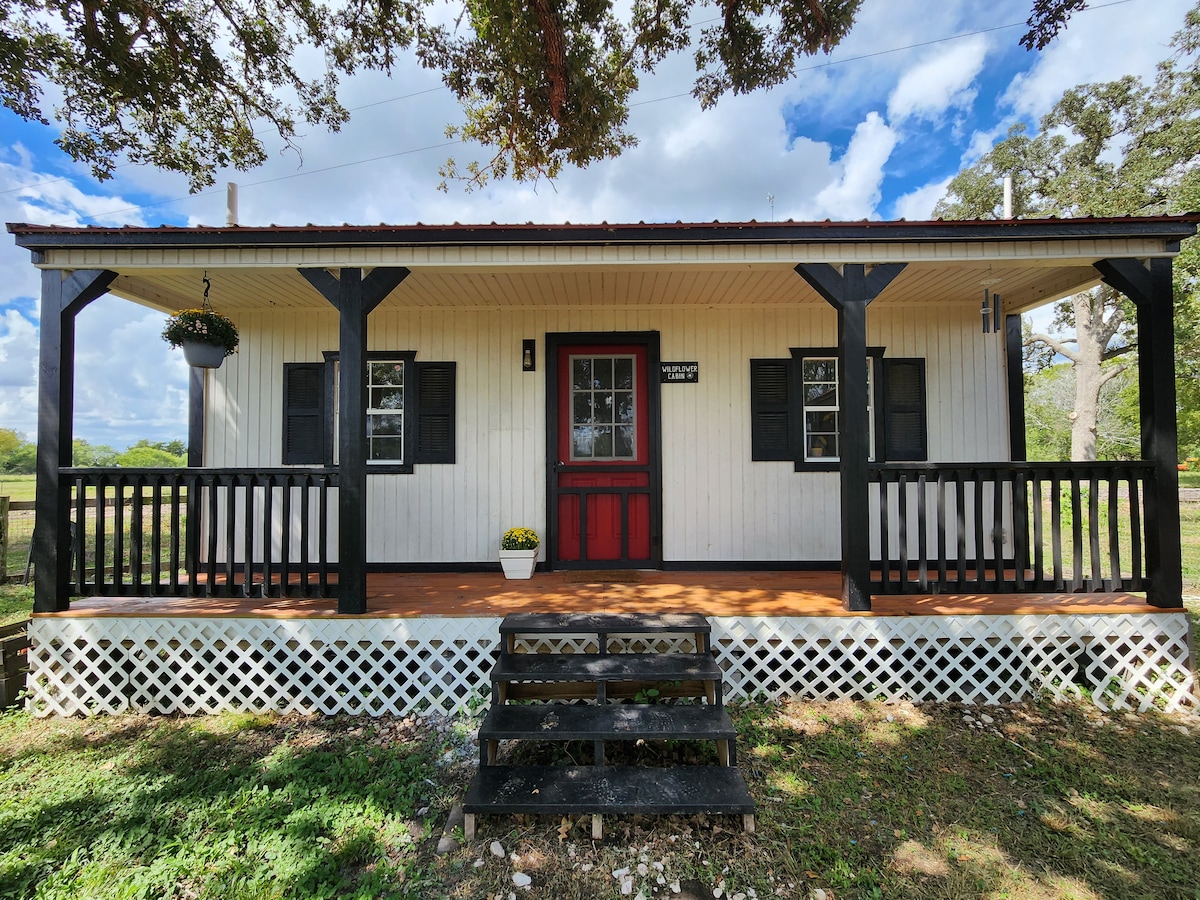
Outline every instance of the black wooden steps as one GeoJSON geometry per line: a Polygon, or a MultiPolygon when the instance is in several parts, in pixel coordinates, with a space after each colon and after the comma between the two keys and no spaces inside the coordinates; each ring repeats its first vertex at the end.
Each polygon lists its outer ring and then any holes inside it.
{"type": "Polygon", "coordinates": [[[741,813],[746,831],[753,831],[754,805],[742,774],[736,769],[735,729],[722,704],[722,672],[710,653],[710,625],[703,616],[688,614],[597,614],[575,615],[525,613],[508,615],[499,626],[504,648],[492,669],[493,704],[480,728],[480,766],[464,801],[466,837],[473,841],[477,813],[593,814],[593,838],[602,838],[604,813],[741,813]],[[720,765],[661,768],[606,765],[605,742],[642,740],[714,741],[720,765]],[[496,765],[500,741],[592,741],[593,766],[496,765]],[[538,647],[555,638],[600,652],[516,653],[519,644],[538,647]],[[707,703],[669,704],[611,703],[615,696],[643,699],[681,696],[705,698],[707,703]],[[508,701],[529,697],[544,699],[563,697],[586,699],[589,703],[512,705],[508,701]],[[681,647],[688,639],[696,652],[619,652],[619,648],[681,647]],[[660,642],[663,635],[679,635],[685,641],[660,642]]]}
{"type": "Polygon", "coordinates": [[[527,681],[552,682],[599,682],[673,680],[719,680],[723,674],[711,656],[704,654],[541,654],[501,653],[491,673],[492,683],[527,681]]]}
{"type": "Polygon", "coordinates": [[[718,766],[680,766],[669,768],[618,766],[490,766],[484,767],[468,789],[463,809],[472,809],[486,804],[489,812],[505,814],[533,813],[559,815],[598,814],[650,814],[695,813],[752,815],[755,809],[739,769],[718,766]]]}
{"type": "Polygon", "coordinates": [[[725,708],[705,705],[679,706],[622,704],[602,706],[589,705],[541,704],[525,706],[498,706],[490,709],[479,731],[480,740],[639,740],[735,739],[736,734],[734,726],[725,708]]]}

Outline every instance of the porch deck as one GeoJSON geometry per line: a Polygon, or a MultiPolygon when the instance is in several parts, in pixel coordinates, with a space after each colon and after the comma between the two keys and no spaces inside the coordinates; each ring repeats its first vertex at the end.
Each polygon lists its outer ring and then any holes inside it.
{"type": "MultiPolygon", "coordinates": [[[[265,598],[90,598],[75,600],[68,611],[36,614],[30,627],[31,709],[40,714],[78,715],[127,710],[191,713],[241,709],[381,715],[429,708],[448,713],[469,709],[484,698],[501,617],[510,612],[699,612],[712,620],[712,647],[730,699],[790,696],[951,700],[972,703],[1008,703],[1043,691],[1060,698],[1087,692],[1105,708],[1186,709],[1196,705],[1189,621],[1182,611],[1156,609],[1134,594],[965,594],[875,596],[871,612],[848,612],[841,606],[839,573],[806,571],[644,572],[621,574],[539,573],[530,581],[507,581],[498,573],[371,574],[365,615],[339,615],[335,599],[265,598]]],[[[526,650],[557,652],[584,648],[585,640],[527,641],[526,650]]]]}
{"type": "MultiPolygon", "coordinates": [[[[849,612],[842,607],[840,573],[830,571],[639,571],[631,573],[538,572],[530,581],[508,581],[499,573],[371,573],[367,581],[367,618],[500,617],[512,612],[693,612],[712,617],[878,617],[990,615],[1110,615],[1176,612],[1150,606],[1143,597],[1129,593],[943,594],[874,595],[870,612],[849,612]]],[[[364,618],[338,615],[336,598],[155,598],[91,597],[74,600],[69,611],[34,614],[39,617],[159,617],[364,618]]]]}

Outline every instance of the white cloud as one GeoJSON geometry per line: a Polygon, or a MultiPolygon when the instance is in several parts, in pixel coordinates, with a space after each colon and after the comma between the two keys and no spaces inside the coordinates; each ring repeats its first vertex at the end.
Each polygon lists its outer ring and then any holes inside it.
{"type": "Polygon", "coordinates": [[[894,205],[893,216],[898,219],[904,219],[910,221],[926,221],[933,218],[933,210],[939,200],[945,196],[951,178],[948,177],[925,185],[898,198],[894,205]]]}
{"type": "Polygon", "coordinates": [[[845,221],[877,217],[877,208],[880,198],[885,165],[897,142],[897,136],[877,112],[871,112],[863,122],[858,125],[845,153],[836,166],[838,176],[816,195],[813,219],[827,218],[845,221]]]}
{"type": "Polygon", "coordinates": [[[1047,113],[1065,90],[1080,84],[1107,81],[1131,74],[1152,80],[1158,62],[1169,55],[1169,39],[1181,26],[1193,0],[1145,0],[1138,2],[1097,7],[1073,16],[1059,38],[1040,53],[1031,69],[1015,77],[1003,100],[1019,116],[1036,119],[1047,113]]]}
{"type": "Polygon", "coordinates": [[[983,68],[988,49],[987,41],[981,36],[975,36],[932,54],[903,74],[888,100],[888,119],[894,126],[910,120],[930,122],[937,122],[950,110],[970,107],[977,93],[972,85],[983,68]]]}

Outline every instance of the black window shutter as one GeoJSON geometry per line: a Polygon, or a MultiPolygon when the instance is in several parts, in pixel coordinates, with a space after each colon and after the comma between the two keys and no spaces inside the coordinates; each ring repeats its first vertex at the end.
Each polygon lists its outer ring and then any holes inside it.
{"type": "Polygon", "coordinates": [[[925,380],[925,359],[884,358],[883,362],[884,384],[883,410],[884,416],[884,456],[886,461],[924,461],[928,459],[925,380]]]}
{"type": "Polygon", "coordinates": [[[789,384],[791,359],[750,359],[752,461],[793,460],[789,435],[789,384]]]}
{"type": "Polygon", "coordinates": [[[283,465],[321,465],[324,461],[324,364],[320,363],[285,363],[284,368],[284,389],[283,408],[284,414],[282,460],[283,465]]]}
{"type": "Polygon", "coordinates": [[[453,464],[455,460],[455,386],[456,364],[452,362],[414,362],[416,396],[414,430],[413,462],[425,464],[438,463],[453,464]]]}

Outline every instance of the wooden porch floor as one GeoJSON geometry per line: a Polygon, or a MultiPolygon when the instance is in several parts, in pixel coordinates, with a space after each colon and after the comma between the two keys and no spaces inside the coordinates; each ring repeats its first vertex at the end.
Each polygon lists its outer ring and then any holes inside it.
{"type": "MultiPolygon", "coordinates": [[[[561,612],[696,612],[711,616],[902,616],[925,615],[1105,614],[1165,612],[1130,594],[1007,594],[876,595],[869,613],[847,612],[841,605],[839,572],[763,571],[683,572],[640,571],[627,582],[606,581],[600,572],[583,576],[564,572],[538,573],[529,581],[506,581],[500,573],[375,573],[368,575],[367,616],[387,618],[454,617],[489,617],[524,611],[561,612]]],[[[182,598],[96,598],[75,599],[67,612],[34,614],[52,616],[211,617],[336,617],[337,600],[182,598]]]]}

